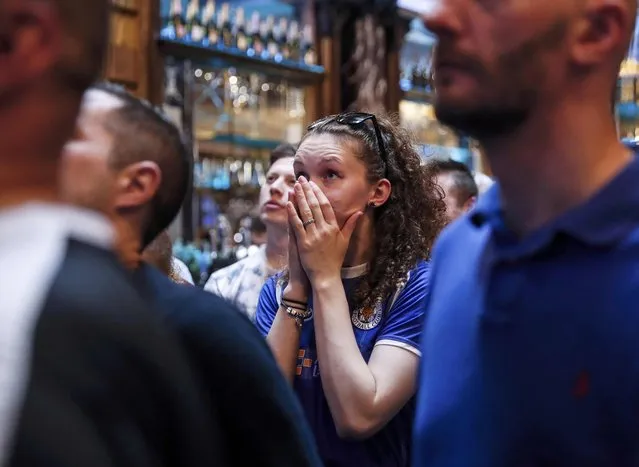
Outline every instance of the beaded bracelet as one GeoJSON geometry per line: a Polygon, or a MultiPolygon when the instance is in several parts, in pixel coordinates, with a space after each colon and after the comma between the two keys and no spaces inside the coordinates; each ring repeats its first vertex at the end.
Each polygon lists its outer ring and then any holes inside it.
{"type": "Polygon", "coordinates": [[[298,327],[301,328],[303,325],[304,320],[310,318],[312,314],[310,311],[306,310],[304,311],[287,306],[283,303],[282,306],[290,317],[294,319],[298,327]]]}

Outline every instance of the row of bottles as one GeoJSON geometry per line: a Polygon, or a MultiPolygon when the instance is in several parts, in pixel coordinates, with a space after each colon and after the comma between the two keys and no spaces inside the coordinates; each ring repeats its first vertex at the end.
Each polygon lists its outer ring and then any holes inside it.
{"type": "Polygon", "coordinates": [[[233,12],[229,3],[223,2],[218,10],[215,0],[207,0],[203,8],[200,7],[200,0],[188,0],[188,6],[184,15],[182,0],[172,0],[162,33],[162,38],[174,40],[184,40],[214,48],[236,49],[249,55],[279,61],[286,60],[313,65],[317,65],[317,55],[314,43],[312,26],[306,25],[301,29],[298,21],[290,21],[286,18],[281,18],[277,21],[272,15],[262,19],[257,11],[253,13],[248,21],[243,7],[237,7],[233,12]]]}
{"type": "Polygon", "coordinates": [[[194,183],[196,187],[218,190],[228,190],[234,187],[243,187],[247,186],[258,188],[265,182],[265,167],[263,161],[259,160],[251,161],[228,158],[224,160],[217,160],[205,158],[203,160],[196,162],[194,169],[194,183]]]}

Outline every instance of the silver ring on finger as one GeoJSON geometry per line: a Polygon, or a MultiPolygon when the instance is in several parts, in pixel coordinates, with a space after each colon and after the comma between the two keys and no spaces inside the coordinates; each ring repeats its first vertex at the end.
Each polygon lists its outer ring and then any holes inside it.
{"type": "Polygon", "coordinates": [[[312,218],[308,220],[303,222],[303,225],[305,228],[314,223],[315,223],[315,219],[313,218],[312,218]]]}

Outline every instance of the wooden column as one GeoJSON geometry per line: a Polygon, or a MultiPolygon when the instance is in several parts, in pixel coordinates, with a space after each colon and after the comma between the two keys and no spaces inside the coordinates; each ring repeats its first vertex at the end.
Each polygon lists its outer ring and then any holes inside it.
{"type": "Polygon", "coordinates": [[[151,94],[153,77],[150,71],[151,62],[156,48],[153,38],[158,6],[158,0],[112,0],[111,30],[110,43],[104,71],[105,79],[124,85],[138,96],[148,99],[152,98],[151,94]]]}

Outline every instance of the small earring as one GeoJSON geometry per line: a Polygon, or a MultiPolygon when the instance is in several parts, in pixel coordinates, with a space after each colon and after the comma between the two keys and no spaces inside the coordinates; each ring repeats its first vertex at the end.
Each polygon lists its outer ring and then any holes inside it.
{"type": "Polygon", "coordinates": [[[369,205],[369,207],[374,208],[378,207],[377,206],[376,203],[372,202],[370,202],[369,205]]]}

